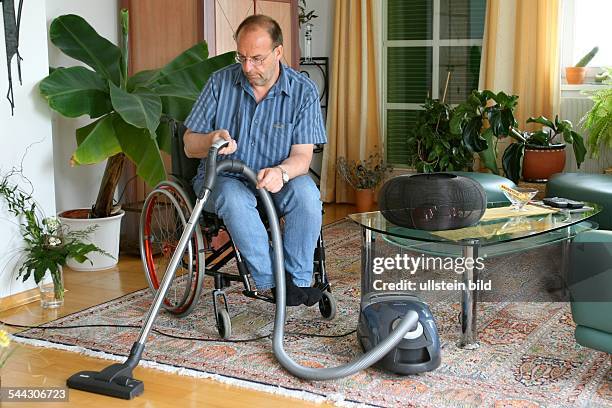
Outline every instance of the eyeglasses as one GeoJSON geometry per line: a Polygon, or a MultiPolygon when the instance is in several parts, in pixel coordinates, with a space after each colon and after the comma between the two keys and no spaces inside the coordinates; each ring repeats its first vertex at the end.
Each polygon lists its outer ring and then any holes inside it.
{"type": "Polygon", "coordinates": [[[254,66],[261,66],[268,57],[272,54],[276,47],[274,47],[266,56],[250,57],[243,56],[237,53],[236,52],[235,61],[241,65],[248,61],[254,66]]]}

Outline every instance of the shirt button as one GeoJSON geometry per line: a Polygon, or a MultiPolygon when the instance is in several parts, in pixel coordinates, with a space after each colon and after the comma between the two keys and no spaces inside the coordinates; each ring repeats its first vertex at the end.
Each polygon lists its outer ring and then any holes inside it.
{"type": "Polygon", "coordinates": [[[251,146],[255,146],[255,142],[253,140],[251,143],[251,146]]]}
{"type": "Polygon", "coordinates": [[[254,124],[258,124],[260,122],[258,120],[254,120],[254,124]]]}

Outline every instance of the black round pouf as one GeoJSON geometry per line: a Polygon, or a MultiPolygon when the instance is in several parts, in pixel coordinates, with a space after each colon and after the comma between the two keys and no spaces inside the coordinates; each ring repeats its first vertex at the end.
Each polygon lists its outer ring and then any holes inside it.
{"type": "Polygon", "coordinates": [[[485,212],[487,203],[486,194],[482,186],[476,181],[469,178],[447,173],[431,173],[429,174],[405,175],[392,178],[385,183],[379,192],[379,205],[381,212],[386,219],[396,225],[409,228],[435,231],[461,228],[476,224],[481,218],[485,212]]]}

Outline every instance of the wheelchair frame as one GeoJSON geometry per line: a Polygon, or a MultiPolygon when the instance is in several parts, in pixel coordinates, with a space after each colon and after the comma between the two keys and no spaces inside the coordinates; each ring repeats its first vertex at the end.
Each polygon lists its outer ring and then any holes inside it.
{"type": "MultiPolygon", "coordinates": [[[[162,303],[166,310],[177,317],[182,317],[191,313],[197,304],[203,288],[205,274],[214,278],[213,301],[213,309],[219,334],[224,339],[231,337],[231,322],[225,289],[233,282],[242,282],[244,288],[242,293],[251,298],[274,302],[272,298],[259,294],[251,285],[251,275],[244,260],[223,223],[215,214],[203,212],[178,267],[175,277],[162,303]],[[231,259],[235,259],[238,273],[221,272],[221,270],[231,259]],[[223,237],[223,233],[227,234],[227,240],[220,245],[214,242],[216,237],[223,237]]],[[[184,146],[182,137],[186,129],[182,124],[171,123],[172,135],[172,180],[160,182],[145,200],[140,219],[139,233],[140,251],[146,278],[152,293],[156,293],[166,271],[167,263],[172,255],[192,211],[196,196],[190,181],[196,173],[200,160],[187,158],[184,154],[184,146]]],[[[322,317],[327,320],[332,320],[336,313],[336,304],[327,277],[325,265],[325,251],[322,230],[315,249],[313,270],[315,286],[322,290],[323,296],[318,306],[322,317]]]]}

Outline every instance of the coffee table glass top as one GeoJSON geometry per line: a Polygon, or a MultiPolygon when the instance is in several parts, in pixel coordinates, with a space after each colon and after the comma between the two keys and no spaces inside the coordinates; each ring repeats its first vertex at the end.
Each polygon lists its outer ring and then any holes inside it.
{"type": "MultiPolygon", "coordinates": [[[[527,212],[512,211],[509,207],[503,206],[498,203],[492,203],[481,220],[475,225],[459,229],[442,231],[429,231],[413,229],[399,226],[392,223],[385,218],[380,211],[351,214],[348,218],[364,227],[370,230],[399,238],[428,242],[465,245],[466,240],[477,240],[479,246],[493,245],[547,233],[576,225],[601,212],[602,207],[594,203],[585,203],[585,208],[578,210],[569,210],[552,209],[530,204],[527,212]]],[[[597,227],[595,223],[590,223],[583,229],[592,229],[597,227]]]]}

